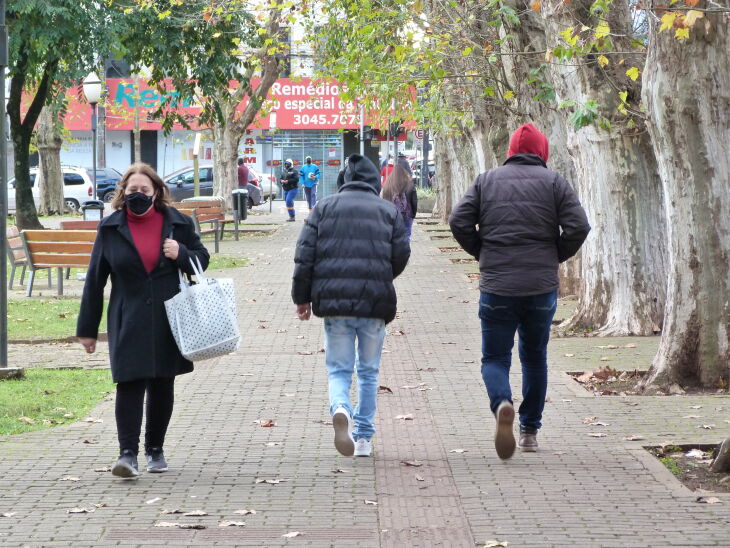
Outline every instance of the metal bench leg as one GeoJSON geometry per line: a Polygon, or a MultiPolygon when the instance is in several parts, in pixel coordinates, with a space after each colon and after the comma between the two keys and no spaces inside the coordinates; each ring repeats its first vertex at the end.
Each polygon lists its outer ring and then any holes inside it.
{"type": "Polygon", "coordinates": [[[27,285],[26,290],[26,297],[31,297],[32,293],[33,284],[35,275],[35,270],[31,269],[29,273],[27,285]]]}
{"type": "Polygon", "coordinates": [[[239,241],[239,220],[238,209],[234,210],[234,229],[235,241],[239,241]]]}
{"type": "Polygon", "coordinates": [[[69,278],[70,280],[70,272],[71,268],[66,268],[65,278],[68,280],[69,278]]]}
{"type": "Polygon", "coordinates": [[[57,268],[57,275],[58,283],[57,292],[58,296],[62,296],[63,294],[63,284],[64,274],[63,269],[64,268],[61,267],[57,268]]]}
{"type": "Polygon", "coordinates": [[[16,267],[16,266],[17,265],[13,264],[11,266],[11,270],[8,288],[8,290],[12,290],[12,286],[13,284],[16,267]]]}
{"type": "Polygon", "coordinates": [[[49,289],[52,288],[52,268],[48,268],[48,287],[49,289]]]}
{"type": "Polygon", "coordinates": [[[24,279],[26,271],[26,264],[23,264],[21,271],[20,283],[21,287],[24,283],[24,279]]]}

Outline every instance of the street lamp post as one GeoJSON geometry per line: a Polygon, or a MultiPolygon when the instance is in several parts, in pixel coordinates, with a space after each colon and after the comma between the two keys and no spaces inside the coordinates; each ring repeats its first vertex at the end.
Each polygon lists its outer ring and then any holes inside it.
{"type": "Polygon", "coordinates": [[[91,124],[92,136],[92,150],[93,157],[92,161],[93,181],[93,200],[97,200],[96,167],[97,160],[96,147],[97,115],[97,103],[99,102],[101,94],[101,82],[95,72],[91,72],[83,81],[83,91],[86,99],[92,108],[91,124]]]}

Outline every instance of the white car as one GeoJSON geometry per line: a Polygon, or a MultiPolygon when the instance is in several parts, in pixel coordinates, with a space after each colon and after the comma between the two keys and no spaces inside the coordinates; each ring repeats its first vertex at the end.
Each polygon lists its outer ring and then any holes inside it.
{"type": "MultiPolygon", "coordinates": [[[[66,166],[62,166],[64,181],[64,201],[67,208],[73,211],[79,211],[82,204],[87,201],[93,199],[93,182],[90,174],[85,168],[66,166]]],[[[16,208],[15,178],[8,180],[8,212],[14,212],[16,208]]],[[[39,198],[39,191],[38,187],[35,183],[38,175],[39,169],[36,167],[30,169],[30,179],[32,187],[32,195],[37,205],[39,198]]]]}
{"type": "Polygon", "coordinates": [[[268,173],[260,173],[250,166],[248,166],[251,173],[255,176],[258,181],[265,200],[269,195],[273,199],[277,198],[278,186],[274,176],[268,173]]]}

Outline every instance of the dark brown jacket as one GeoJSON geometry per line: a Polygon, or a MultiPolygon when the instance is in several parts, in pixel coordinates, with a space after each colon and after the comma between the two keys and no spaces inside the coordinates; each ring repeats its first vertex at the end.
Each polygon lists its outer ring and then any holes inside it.
{"type": "Polygon", "coordinates": [[[573,256],[579,249],[591,230],[586,214],[572,188],[561,175],[548,169],[540,157],[533,154],[518,154],[510,157],[503,166],[481,174],[452,212],[450,223],[452,234],[465,250],[480,261],[480,291],[505,296],[526,296],[543,294],[558,288],[558,264],[573,256]]]}

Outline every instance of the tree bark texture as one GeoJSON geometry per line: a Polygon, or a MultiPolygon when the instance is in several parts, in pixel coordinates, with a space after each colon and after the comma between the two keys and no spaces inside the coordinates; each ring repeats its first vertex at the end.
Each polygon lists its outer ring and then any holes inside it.
{"type": "MultiPolygon", "coordinates": [[[[668,298],[660,346],[644,384],[666,385],[675,382],[685,386],[727,387],[730,380],[730,56],[730,25],[726,15],[707,13],[690,30],[690,37],[682,41],[676,40],[673,29],[659,33],[659,21],[651,20],[648,56],[644,74],[644,98],[650,114],[649,127],[663,183],[666,206],[669,259],[668,298]]],[[[707,7],[701,1],[698,8],[707,7]]]]}
{"type": "Polygon", "coordinates": [[[63,140],[55,131],[55,116],[53,110],[47,106],[41,110],[36,131],[36,137],[39,154],[40,168],[39,178],[35,181],[39,188],[39,195],[38,214],[43,215],[61,215],[64,211],[64,187],[60,156],[60,151],[63,140]]]}
{"type": "MultiPolygon", "coordinates": [[[[225,124],[218,125],[213,129],[214,143],[213,153],[214,169],[214,195],[224,197],[227,208],[232,208],[232,191],[238,187],[237,168],[238,146],[243,132],[239,132],[233,119],[233,115],[229,115],[225,124]]],[[[235,112],[232,108],[230,112],[235,112]]]]}
{"type": "MultiPolygon", "coordinates": [[[[630,130],[601,129],[592,124],[576,130],[568,119],[569,111],[561,110],[563,117],[562,123],[567,129],[567,148],[575,163],[576,177],[573,184],[586,210],[593,229],[582,249],[580,300],[576,313],[564,327],[587,328],[601,335],[650,335],[661,325],[666,294],[666,251],[663,237],[665,224],[661,181],[658,175],[656,161],[648,133],[641,127],[630,130]]],[[[581,105],[592,99],[608,111],[619,103],[617,91],[610,85],[603,70],[596,65],[574,63],[552,63],[550,71],[558,102],[569,100],[581,105]]],[[[542,3],[546,36],[556,40],[560,31],[588,20],[591,0],[579,0],[570,4],[555,0],[542,3]]],[[[608,19],[612,30],[615,34],[614,47],[629,50],[630,22],[627,5],[613,2],[608,19]]],[[[617,75],[626,67],[615,68],[617,75]]],[[[638,93],[639,89],[630,89],[629,93],[638,93]]]]}

